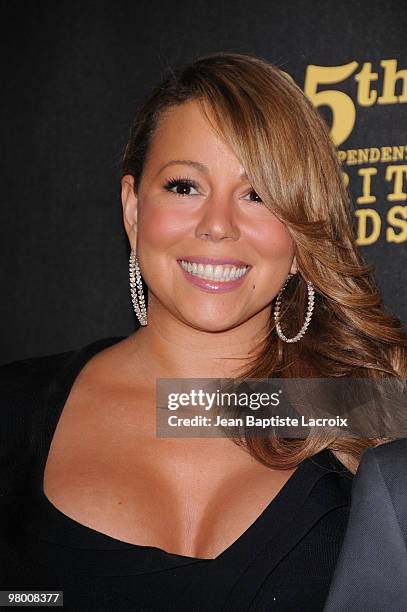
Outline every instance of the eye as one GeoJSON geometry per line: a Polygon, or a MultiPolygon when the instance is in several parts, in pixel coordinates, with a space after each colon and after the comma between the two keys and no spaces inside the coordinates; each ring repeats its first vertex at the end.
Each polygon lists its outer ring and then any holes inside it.
{"type": "Polygon", "coordinates": [[[254,196],[258,199],[256,200],[250,198],[250,200],[256,202],[260,204],[264,203],[263,202],[258,194],[253,190],[252,190],[246,195],[252,196],[254,193],[254,196]]]}
{"type": "Polygon", "coordinates": [[[181,196],[196,195],[190,193],[190,189],[197,189],[196,183],[190,179],[181,177],[170,179],[164,184],[164,189],[176,195],[181,196]],[[174,187],[176,189],[174,192],[174,187]]]}

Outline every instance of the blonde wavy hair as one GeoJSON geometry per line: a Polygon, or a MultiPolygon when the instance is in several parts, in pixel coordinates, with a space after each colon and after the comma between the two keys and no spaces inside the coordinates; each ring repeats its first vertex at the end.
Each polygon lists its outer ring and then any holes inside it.
{"type": "MultiPolygon", "coordinates": [[[[123,161],[122,175],[133,175],[137,191],[151,142],[159,122],[167,110],[191,100],[198,101],[207,119],[217,133],[230,147],[245,169],[252,186],[268,208],[285,224],[293,239],[299,272],[295,284],[285,292],[283,317],[286,335],[295,335],[302,325],[307,303],[306,279],[315,286],[315,305],[313,317],[307,332],[298,343],[286,344],[278,337],[272,316],[266,343],[241,373],[240,377],[257,378],[285,377],[289,378],[354,376],[363,378],[398,377],[407,378],[407,336],[399,319],[386,312],[372,274],[373,266],[364,262],[355,242],[350,198],[344,182],[338,157],[326,124],[308,99],[290,77],[267,61],[258,57],[234,53],[216,53],[201,57],[180,71],[171,71],[153,91],[140,109],[132,126],[123,161]]],[[[252,439],[248,434],[235,440],[260,462],[277,469],[289,469],[327,447],[350,469],[354,472],[365,448],[382,443],[385,439],[343,438],[324,430],[312,433],[305,439],[268,438],[252,439]]]]}

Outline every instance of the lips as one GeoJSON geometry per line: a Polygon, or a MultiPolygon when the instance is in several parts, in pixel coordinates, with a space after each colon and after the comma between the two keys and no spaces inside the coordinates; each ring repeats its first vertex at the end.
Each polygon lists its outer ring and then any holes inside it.
{"type": "MultiPolygon", "coordinates": [[[[213,293],[223,293],[232,291],[238,288],[245,282],[246,278],[250,271],[251,267],[245,264],[240,265],[225,263],[225,260],[206,258],[202,257],[203,261],[198,261],[196,257],[192,260],[178,260],[179,265],[186,280],[192,285],[206,292],[213,293]],[[216,264],[220,267],[222,264],[226,266],[231,265],[232,269],[245,269],[245,273],[237,278],[233,278],[229,280],[214,278],[216,279],[204,277],[185,269],[183,262],[188,262],[192,268],[191,264],[195,264],[195,268],[207,266],[212,268],[214,261],[221,262],[216,264]],[[207,261],[204,261],[209,259],[209,263],[205,262],[207,261]]],[[[240,260],[231,260],[236,261],[240,260]]]]}

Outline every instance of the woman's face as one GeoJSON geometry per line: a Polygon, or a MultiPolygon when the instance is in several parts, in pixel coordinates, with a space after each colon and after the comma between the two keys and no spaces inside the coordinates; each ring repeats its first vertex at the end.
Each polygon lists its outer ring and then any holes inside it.
{"type": "Polygon", "coordinates": [[[163,308],[175,317],[190,326],[207,331],[223,331],[243,323],[252,317],[270,315],[271,302],[278,292],[290,271],[295,271],[294,248],[293,241],[286,228],[261,201],[243,174],[245,170],[230,149],[215,133],[205,118],[197,102],[193,101],[171,109],[161,121],[152,141],[137,195],[132,189],[133,181],[131,175],[122,179],[122,194],[124,221],[131,246],[136,248],[142,274],[149,289],[149,308],[163,308]]]}

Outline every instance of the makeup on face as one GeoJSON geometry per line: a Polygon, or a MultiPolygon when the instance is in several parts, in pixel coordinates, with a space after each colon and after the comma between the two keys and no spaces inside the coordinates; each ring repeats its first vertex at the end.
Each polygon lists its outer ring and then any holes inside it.
{"type": "Polygon", "coordinates": [[[241,261],[230,258],[211,258],[203,256],[197,256],[193,257],[184,257],[177,260],[187,281],[196,287],[211,292],[218,293],[222,293],[234,290],[241,286],[244,282],[252,266],[241,261]]]}
{"type": "Polygon", "coordinates": [[[138,194],[140,201],[137,220],[139,250],[145,263],[145,280],[154,290],[154,296],[188,320],[207,318],[214,308],[212,316],[223,321],[247,318],[249,314],[259,312],[269,305],[287,275],[293,255],[292,240],[284,225],[264,203],[251,184],[241,162],[226,143],[213,131],[197,103],[193,102],[176,107],[162,121],[152,141],[148,159],[138,194]],[[230,293],[232,299],[217,299],[216,295],[230,293]],[[203,302],[206,306],[203,312],[199,307],[203,302]]]}

